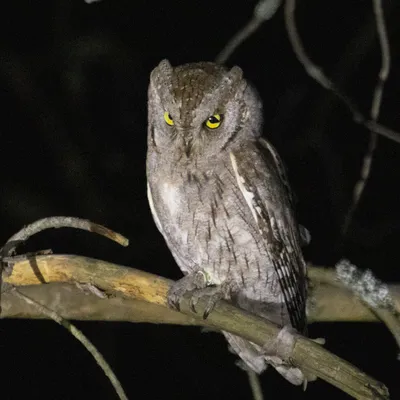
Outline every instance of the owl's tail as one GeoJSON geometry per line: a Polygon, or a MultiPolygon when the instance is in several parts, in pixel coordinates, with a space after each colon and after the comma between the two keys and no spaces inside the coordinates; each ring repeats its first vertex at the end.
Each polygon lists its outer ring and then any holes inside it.
{"type": "Polygon", "coordinates": [[[240,357],[242,361],[242,367],[253,370],[258,374],[260,374],[266,369],[268,365],[272,365],[282,376],[294,385],[300,385],[304,383],[306,379],[302,371],[298,368],[286,363],[278,357],[272,356],[267,356],[261,347],[253,343],[227,332],[223,332],[223,333],[229,344],[232,351],[240,357]]]}

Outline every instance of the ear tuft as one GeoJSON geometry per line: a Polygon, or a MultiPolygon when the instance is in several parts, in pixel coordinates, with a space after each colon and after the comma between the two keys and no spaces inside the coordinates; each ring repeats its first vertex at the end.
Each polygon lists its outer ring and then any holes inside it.
{"type": "Polygon", "coordinates": [[[163,59],[156,68],[163,72],[170,71],[172,71],[172,67],[170,63],[167,59],[163,59]]]}
{"type": "Polygon", "coordinates": [[[243,72],[241,68],[237,66],[233,66],[229,72],[229,77],[231,78],[232,82],[236,82],[242,79],[243,77],[243,72]]]}
{"type": "Polygon", "coordinates": [[[161,86],[162,82],[165,82],[165,80],[170,80],[170,78],[172,74],[173,69],[170,63],[167,59],[163,59],[158,65],[158,66],[154,68],[150,75],[150,81],[153,86],[157,87],[161,86]]]}

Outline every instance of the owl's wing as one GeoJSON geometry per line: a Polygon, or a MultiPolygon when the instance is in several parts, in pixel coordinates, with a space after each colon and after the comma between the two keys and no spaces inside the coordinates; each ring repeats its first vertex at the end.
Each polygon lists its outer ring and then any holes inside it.
{"type": "Polygon", "coordinates": [[[292,196],[282,161],[274,148],[266,141],[262,139],[249,149],[231,152],[230,157],[235,177],[239,188],[251,212],[260,232],[264,239],[272,263],[278,276],[285,303],[288,310],[291,323],[299,332],[305,333],[306,327],[306,269],[300,246],[301,239],[298,225],[294,217],[292,196]]]}

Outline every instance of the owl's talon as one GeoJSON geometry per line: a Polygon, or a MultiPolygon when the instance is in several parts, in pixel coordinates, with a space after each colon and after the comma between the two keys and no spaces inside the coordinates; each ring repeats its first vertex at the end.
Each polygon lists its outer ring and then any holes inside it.
{"type": "Polygon", "coordinates": [[[178,311],[180,312],[180,302],[179,300],[173,303],[173,307],[178,311]]]}
{"type": "Polygon", "coordinates": [[[203,319],[207,319],[209,315],[214,309],[217,302],[222,299],[227,298],[231,287],[228,283],[223,283],[225,284],[213,286],[209,286],[205,288],[194,291],[191,298],[190,303],[196,305],[201,298],[207,298],[207,302],[203,314],[203,319]]]}
{"type": "Polygon", "coordinates": [[[172,295],[168,295],[167,302],[169,307],[178,311],[180,311],[180,304],[179,300],[174,297],[172,299],[172,295]]]}
{"type": "Polygon", "coordinates": [[[204,310],[203,318],[204,320],[207,319],[210,313],[214,307],[210,308],[212,307],[207,307],[205,311],[204,310]]]}
{"type": "Polygon", "coordinates": [[[193,301],[193,297],[191,297],[189,303],[190,308],[192,312],[197,313],[197,311],[195,307],[195,302],[193,301]]]}
{"type": "Polygon", "coordinates": [[[220,293],[216,293],[210,297],[207,307],[206,307],[204,312],[203,317],[204,320],[208,318],[209,314],[212,312],[215,307],[216,303],[223,298],[223,294],[221,291],[220,293]]]}

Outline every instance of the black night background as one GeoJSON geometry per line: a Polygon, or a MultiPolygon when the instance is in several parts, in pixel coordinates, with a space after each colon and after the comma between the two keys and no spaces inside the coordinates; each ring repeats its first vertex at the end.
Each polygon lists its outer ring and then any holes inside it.
{"type": "MultiPolygon", "coordinates": [[[[46,216],[72,215],[100,223],[130,238],[130,246],[126,249],[98,236],[70,229],[45,231],[31,239],[18,252],[52,248],[55,253],[79,254],[133,267],[176,280],[182,276],[154,223],[147,203],[145,171],[147,108],[146,101],[149,72],[165,57],[174,65],[195,61],[212,61],[230,39],[250,18],[256,1],[189,1],[105,0],[87,5],[83,0],[19,1],[4,3],[0,17],[1,156],[2,180],[0,232],[2,244],[23,226],[46,216]]],[[[383,282],[400,282],[400,200],[400,144],[379,136],[370,178],[346,236],[341,237],[341,229],[368,144],[369,131],[354,122],[350,113],[338,100],[309,77],[295,57],[285,31],[282,8],[234,52],[227,65],[239,65],[259,91],[264,102],[265,136],[276,146],[288,168],[290,181],[296,194],[299,221],[311,231],[312,242],[305,250],[306,259],[318,265],[332,266],[344,256],[363,269],[371,269],[383,282]]],[[[114,369],[130,399],[252,399],[246,375],[235,364],[236,356],[228,352],[223,335],[201,332],[200,328],[149,324],[86,322],[75,323],[92,340],[114,369]]],[[[110,384],[86,350],[68,332],[51,321],[3,320],[0,324],[1,383],[0,396],[4,399],[40,398],[45,399],[117,398],[110,384]]],[[[299,31],[309,55],[359,107],[368,116],[380,65],[380,52],[371,0],[329,1],[299,0],[296,15],[299,31]]],[[[309,326],[310,337],[326,337],[326,348],[387,385],[393,399],[400,398],[398,347],[385,325],[374,323],[314,323],[309,326]]],[[[383,1],[391,52],[391,70],[385,88],[379,122],[400,132],[399,104],[400,86],[400,5],[394,1],[383,1]]],[[[305,391],[288,383],[271,368],[261,378],[265,398],[350,398],[320,379],[305,391]]]]}

